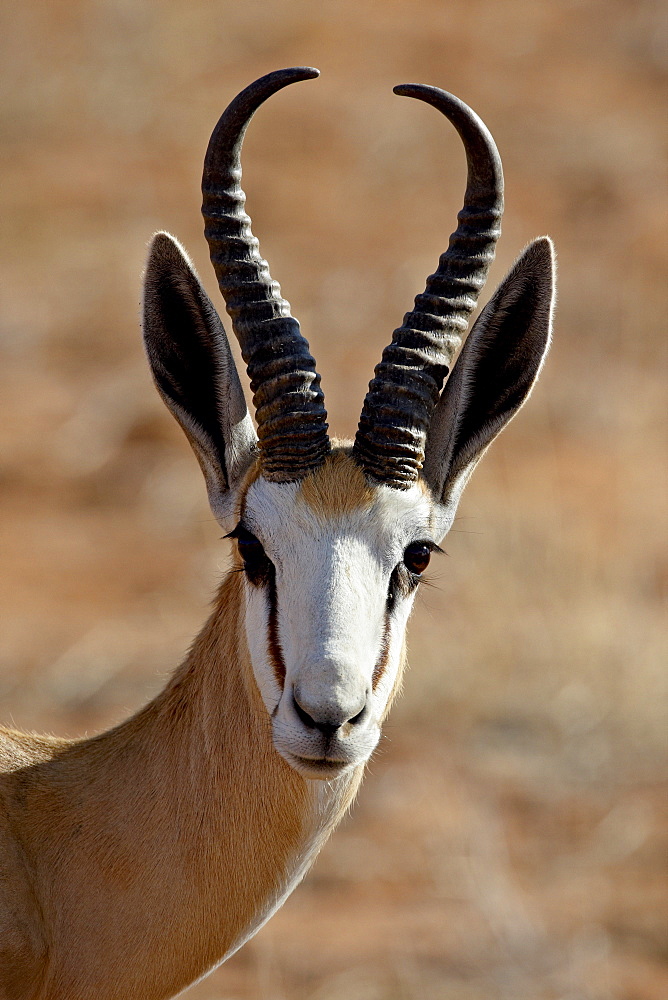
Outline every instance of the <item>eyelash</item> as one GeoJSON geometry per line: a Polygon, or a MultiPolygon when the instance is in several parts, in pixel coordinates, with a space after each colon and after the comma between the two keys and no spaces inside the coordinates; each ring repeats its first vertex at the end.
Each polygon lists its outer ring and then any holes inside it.
{"type": "Polygon", "coordinates": [[[265,552],[262,544],[256,536],[242,525],[238,524],[236,528],[224,537],[236,539],[238,552],[243,562],[243,569],[251,583],[257,586],[263,585],[269,582],[274,572],[273,564],[265,552]]]}
{"type": "Polygon", "coordinates": [[[423,580],[422,574],[427,567],[432,552],[440,552],[444,551],[437,545],[427,539],[409,544],[404,551],[404,559],[396,566],[391,575],[387,598],[387,608],[390,613],[393,609],[400,594],[404,596],[409,596],[423,580]],[[423,569],[418,572],[411,570],[406,562],[406,556],[410,549],[416,549],[421,547],[428,549],[428,556],[423,569]]]}
{"type": "MultiPolygon", "coordinates": [[[[422,574],[428,565],[432,551],[442,552],[439,546],[428,540],[412,542],[406,547],[402,561],[396,566],[391,575],[388,590],[387,601],[388,611],[393,609],[400,592],[407,596],[415,589],[422,579],[422,574]],[[415,566],[420,568],[411,568],[411,563],[415,566]]],[[[264,585],[270,581],[274,572],[274,567],[258,538],[240,523],[234,530],[224,537],[236,540],[239,554],[243,562],[243,569],[251,583],[257,586],[264,585]]]]}

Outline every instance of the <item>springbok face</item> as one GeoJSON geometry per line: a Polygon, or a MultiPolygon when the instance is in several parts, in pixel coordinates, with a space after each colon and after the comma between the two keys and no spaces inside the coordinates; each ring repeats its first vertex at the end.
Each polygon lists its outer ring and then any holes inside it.
{"type": "Polygon", "coordinates": [[[396,685],[401,664],[405,627],[419,581],[436,543],[433,503],[420,484],[400,492],[383,485],[370,486],[347,448],[335,448],[320,468],[299,483],[279,484],[256,478],[245,495],[236,536],[246,575],[246,631],[256,678],[272,721],[275,746],[288,762],[309,777],[331,777],[339,771],[366,761],[378,742],[381,723],[396,685]]]}
{"type": "Polygon", "coordinates": [[[144,333],[147,352],[158,390],[186,433],[204,473],[212,510],[238,548],[238,569],[244,573],[246,635],[255,678],[272,723],[274,746],[290,765],[308,778],[330,778],[367,760],[378,742],[381,724],[400,678],[405,628],[422,572],[452,523],[462,489],[486,448],[525,401],[538,375],[549,344],[553,301],[554,262],[551,241],[544,237],[529,244],[479,316],[456,361],[452,363],[492,261],[503,207],[503,175],[496,147],[484,124],[460,100],[436,88],[408,84],[394,91],[432,104],[455,125],[465,146],[469,179],[457,230],[375,370],[353,445],[330,445],[319,375],[307,344],[259,253],[244,207],[239,151],[252,114],[269,96],[290,83],[319,75],[313,69],[297,68],[269,74],[245,89],[225,110],[212,135],[204,164],[203,212],[212,261],[250,377],[258,432],[249,415],[223,326],[181,246],[165,232],[153,237],[145,276],[144,333]]]}

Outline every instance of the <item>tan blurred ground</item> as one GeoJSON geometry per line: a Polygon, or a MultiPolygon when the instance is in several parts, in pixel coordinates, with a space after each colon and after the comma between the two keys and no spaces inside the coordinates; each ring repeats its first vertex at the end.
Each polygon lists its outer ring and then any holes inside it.
{"type": "Polygon", "coordinates": [[[334,430],[352,434],[373,364],[446,244],[463,193],[463,151],[435,111],[392,96],[393,84],[416,80],[452,89],[484,116],[502,150],[507,178],[507,215],[492,285],[530,237],[549,231],[560,254],[560,297],[553,352],[531,403],[489,454],[467,491],[458,522],[411,623],[411,672],[351,819],[338,831],[303,886],[250,945],[187,996],[201,1000],[517,1000],[657,1000],[668,996],[666,925],[666,650],[660,617],[668,573],[665,545],[665,209],[662,5],[648,0],[259,2],[26,0],[2,7],[0,415],[0,718],[21,727],[82,735],[122,718],[157,691],[198,628],[226,558],[194,460],[150,385],[137,331],[140,276],[147,239],[156,228],[169,228],[190,250],[215,298],[199,217],[199,175],[208,133],[227,100],[253,77],[300,62],[320,66],[323,78],[279,95],[257,117],[246,144],[245,178],[256,234],[317,355],[334,430]]]}

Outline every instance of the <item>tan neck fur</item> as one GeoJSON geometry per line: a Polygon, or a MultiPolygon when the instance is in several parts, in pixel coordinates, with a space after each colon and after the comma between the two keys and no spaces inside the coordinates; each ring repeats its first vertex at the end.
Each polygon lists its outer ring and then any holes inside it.
{"type": "MultiPolygon", "coordinates": [[[[215,609],[181,668],[153,702],[121,726],[88,741],[68,743],[0,732],[0,759],[13,756],[13,766],[0,776],[0,792],[26,868],[26,886],[12,891],[16,913],[31,908],[33,962],[41,949],[46,960],[42,989],[17,995],[42,1000],[119,1000],[133,996],[149,1000],[173,996],[242,944],[293,888],[355,795],[361,771],[331,783],[307,782],[285,763],[273,747],[269,719],[256,687],[243,634],[241,576],[232,572],[220,589],[215,609]]],[[[4,835],[0,828],[0,870],[4,835]]]]}

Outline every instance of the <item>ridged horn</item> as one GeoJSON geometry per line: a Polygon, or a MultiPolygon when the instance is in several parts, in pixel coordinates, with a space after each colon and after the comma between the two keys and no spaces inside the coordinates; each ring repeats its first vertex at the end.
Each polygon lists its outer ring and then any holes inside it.
{"type": "Polygon", "coordinates": [[[494,257],[503,209],[503,178],[501,162],[494,140],[480,118],[458,98],[438,88],[414,84],[394,87],[395,94],[417,98],[437,108],[456,128],[464,144],[467,160],[468,174],[464,205],[458,216],[458,229],[451,235],[447,251],[440,257],[437,271],[427,279],[425,292],[416,297],[413,310],[405,315],[402,326],[394,331],[392,343],[384,351],[364,403],[353,450],[355,456],[370,477],[393,488],[406,490],[417,479],[424,460],[424,450],[429,422],[454,356],[459,347],[494,257]]]}
{"type": "Polygon", "coordinates": [[[212,133],[205,158],[202,185],[205,232],[215,273],[250,377],[257,420],[262,472],[265,478],[278,483],[299,480],[320,466],[330,449],[323,394],[308,343],[301,334],[298,322],[291,316],[289,303],[281,297],[279,284],[272,280],[266,261],[259,255],[258,242],[251,233],[251,220],[244,210],[245,195],[241,187],[241,150],[245,132],[254,113],[267,98],[289,84],[319,76],[317,68],[295,67],[270,73],[248,86],[226,108],[212,133]]]}

